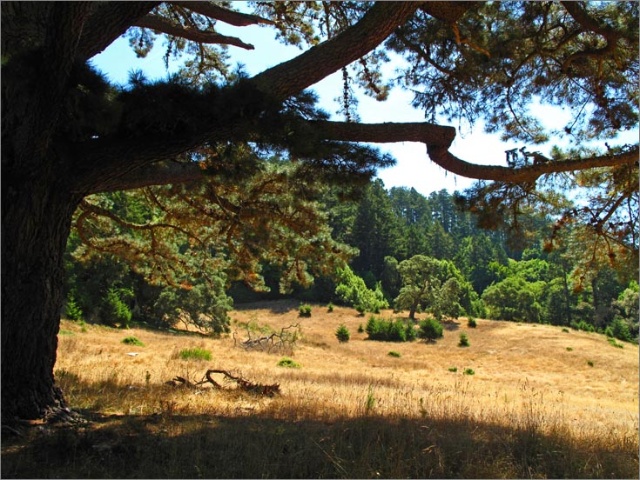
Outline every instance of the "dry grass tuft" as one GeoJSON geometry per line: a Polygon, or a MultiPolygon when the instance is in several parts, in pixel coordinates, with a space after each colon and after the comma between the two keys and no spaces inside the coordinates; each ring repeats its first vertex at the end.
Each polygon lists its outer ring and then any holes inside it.
{"type": "Polygon", "coordinates": [[[558,327],[477,320],[477,328],[468,327],[466,318],[449,324],[443,339],[431,344],[420,342],[397,344],[368,341],[356,328],[367,321],[348,308],[315,308],[312,317],[299,319],[297,302],[272,302],[252,305],[231,313],[239,326],[236,337],[241,339],[247,323],[274,332],[299,321],[302,335],[291,355],[302,369],[277,368],[281,355],[239,348],[232,338],[212,339],[189,333],[174,334],[135,329],[125,331],[89,325],[84,333],[74,322],[64,322],[60,345],[56,377],[72,406],[94,421],[88,427],[49,429],[47,436],[31,430],[25,439],[3,439],[3,476],[120,477],[174,478],[179,477],[312,477],[317,478],[426,477],[638,477],[638,347],[627,343],[624,349],[611,348],[603,335],[580,332],[565,333],[558,327]],[[229,370],[257,384],[280,384],[282,395],[269,398],[234,390],[175,388],[164,383],[178,375],[197,383],[208,369],[229,370]],[[178,353],[186,349],[201,349],[213,352],[211,361],[182,360],[178,353]],[[334,331],[342,323],[353,333],[348,343],[337,342],[334,331]],[[120,342],[126,336],[134,336],[146,346],[133,348],[120,342]],[[460,332],[469,336],[469,348],[457,348],[460,332]],[[391,348],[401,357],[387,355],[391,348]],[[462,374],[472,368],[474,376],[462,374]]]}

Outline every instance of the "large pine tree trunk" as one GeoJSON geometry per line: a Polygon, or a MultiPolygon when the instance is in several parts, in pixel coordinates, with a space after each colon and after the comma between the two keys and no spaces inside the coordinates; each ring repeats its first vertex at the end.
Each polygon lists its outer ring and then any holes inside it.
{"type": "MultiPolygon", "coordinates": [[[[65,407],[61,391],[55,386],[53,371],[56,360],[57,339],[63,295],[63,256],[70,229],[72,215],[80,196],[69,194],[64,181],[64,174],[51,165],[39,172],[22,172],[18,177],[9,167],[3,179],[2,207],[2,418],[5,423],[16,417],[26,419],[42,418],[65,407]]],[[[7,160],[3,154],[3,164],[7,160]]]]}

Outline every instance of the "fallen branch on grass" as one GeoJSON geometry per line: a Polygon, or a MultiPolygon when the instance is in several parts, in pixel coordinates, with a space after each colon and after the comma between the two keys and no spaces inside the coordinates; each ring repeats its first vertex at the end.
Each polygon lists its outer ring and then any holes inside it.
{"type": "MultiPolygon", "coordinates": [[[[240,343],[240,346],[247,350],[253,350],[255,349],[268,352],[277,351],[279,352],[292,350],[299,336],[300,324],[297,323],[281,329],[280,333],[274,332],[267,336],[252,338],[251,331],[247,325],[247,332],[248,338],[240,343]],[[288,330],[296,329],[292,332],[288,330]]],[[[236,332],[233,335],[234,341],[234,345],[237,345],[236,332]]]]}
{"type": "Polygon", "coordinates": [[[225,370],[214,369],[210,369],[205,372],[204,379],[199,382],[194,383],[182,377],[177,376],[165,384],[177,387],[184,387],[192,389],[196,389],[205,383],[209,383],[215,388],[222,390],[226,389],[212,378],[212,374],[223,374],[226,378],[235,382],[240,390],[261,396],[267,396],[272,397],[280,393],[280,388],[279,384],[272,384],[270,385],[251,382],[241,377],[232,374],[225,370]]]}

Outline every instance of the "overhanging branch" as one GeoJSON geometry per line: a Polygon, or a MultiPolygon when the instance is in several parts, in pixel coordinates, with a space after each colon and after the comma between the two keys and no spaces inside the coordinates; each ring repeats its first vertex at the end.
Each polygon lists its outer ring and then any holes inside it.
{"type": "Polygon", "coordinates": [[[377,2],[362,18],[358,23],[339,34],[289,61],[284,62],[261,73],[253,78],[253,82],[262,90],[275,98],[284,99],[303,90],[365,55],[381,44],[397,27],[405,23],[414,13],[422,2],[377,2]]]}
{"type": "Polygon", "coordinates": [[[102,183],[99,186],[93,193],[102,193],[106,192],[127,190],[158,185],[162,185],[186,183],[201,180],[205,178],[202,168],[196,163],[184,163],[173,161],[165,161],[151,164],[140,167],[124,175],[117,177],[115,176],[109,180],[102,183]]]}
{"type": "Polygon", "coordinates": [[[137,2],[103,2],[96,7],[83,31],[79,44],[79,54],[86,59],[90,58],[100,53],[119,37],[140,18],[146,15],[161,2],[137,2]]]}
{"type": "Polygon", "coordinates": [[[448,148],[454,140],[457,131],[452,127],[444,126],[428,123],[388,123],[370,124],[347,122],[318,121],[311,123],[315,132],[328,140],[375,143],[418,142],[428,145],[436,145],[448,148]]]}
{"type": "Polygon", "coordinates": [[[235,46],[249,50],[253,50],[254,46],[246,43],[238,38],[227,36],[214,32],[208,32],[192,28],[185,28],[176,25],[157,15],[148,15],[139,19],[134,25],[142,28],[148,28],[152,30],[170,35],[179,37],[199,43],[214,44],[225,44],[235,46]]]}
{"type": "Polygon", "coordinates": [[[198,1],[172,1],[171,4],[184,7],[194,12],[210,18],[215,19],[234,26],[245,26],[259,24],[264,24],[273,25],[273,21],[255,15],[247,14],[223,8],[210,2],[198,1]]]}
{"type": "Polygon", "coordinates": [[[588,158],[553,161],[536,165],[516,168],[497,166],[490,166],[474,164],[460,159],[449,152],[447,148],[435,145],[428,145],[427,148],[430,159],[435,163],[449,172],[469,178],[481,180],[498,181],[513,183],[534,182],[542,175],[556,173],[574,171],[602,167],[611,167],[638,162],[638,155],[639,151],[637,147],[630,151],[614,155],[597,156],[588,158]]]}

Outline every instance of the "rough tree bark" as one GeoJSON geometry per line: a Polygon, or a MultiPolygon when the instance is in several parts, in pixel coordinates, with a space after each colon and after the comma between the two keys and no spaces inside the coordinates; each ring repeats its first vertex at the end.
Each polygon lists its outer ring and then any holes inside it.
{"type": "MultiPolygon", "coordinates": [[[[3,67],[2,102],[2,348],[2,419],[5,424],[16,418],[42,418],[66,408],[61,391],[55,385],[53,371],[56,359],[57,339],[63,296],[64,265],[63,257],[74,211],[86,192],[78,188],[73,173],[74,160],[70,143],[58,137],[57,131],[73,65],[78,60],[79,40],[94,8],[89,2],[71,2],[53,5],[42,2],[35,5],[3,5],[3,15],[13,19],[16,27],[33,20],[40,28],[31,45],[23,44],[19,35],[3,40],[3,53],[9,60],[3,67]]],[[[11,23],[3,17],[3,27],[11,23]]]]}
{"type": "Polygon", "coordinates": [[[57,339],[63,294],[64,267],[62,254],[69,234],[72,215],[81,197],[69,194],[56,176],[56,171],[50,170],[32,181],[3,185],[2,222],[2,415],[5,421],[14,417],[25,418],[37,418],[44,417],[65,406],[61,391],[54,385],[53,370],[56,359],[57,339]]]}

